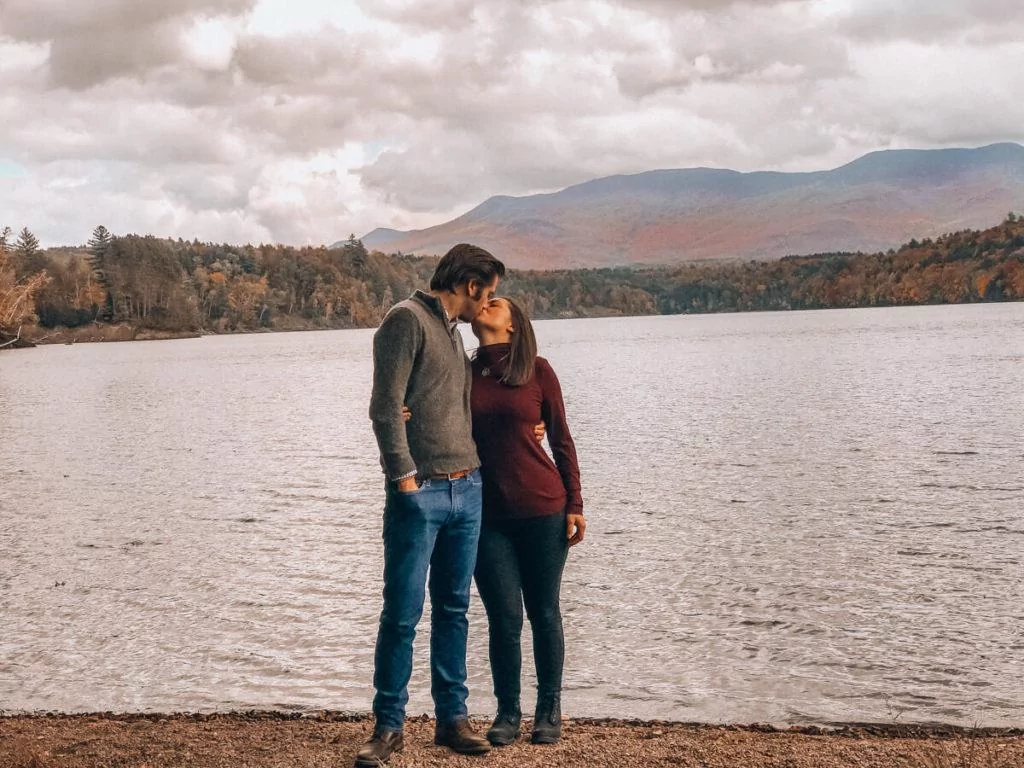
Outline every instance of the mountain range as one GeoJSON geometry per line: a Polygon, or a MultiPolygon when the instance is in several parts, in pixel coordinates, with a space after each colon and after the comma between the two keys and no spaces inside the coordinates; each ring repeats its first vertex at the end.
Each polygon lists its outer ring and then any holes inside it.
{"type": "Polygon", "coordinates": [[[744,172],[707,168],[660,170],[595,179],[552,193],[518,197],[494,196],[454,220],[421,230],[376,229],[361,238],[366,248],[390,252],[441,254],[457,242],[472,242],[487,248],[513,268],[547,269],[678,263],[719,259],[761,260],[821,252],[886,250],[914,238],[932,237],[946,232],[990,226],[1002,220],[1008,211],[1024,209],[1024,147],[1015,143],[1001,143],[973,149],[888,150],[869,153],[836,169],[813,172],[744,172]]]}

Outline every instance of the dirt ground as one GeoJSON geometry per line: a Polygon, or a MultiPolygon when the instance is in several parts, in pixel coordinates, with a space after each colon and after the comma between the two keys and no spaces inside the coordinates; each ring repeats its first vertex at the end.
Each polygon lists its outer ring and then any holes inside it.
{"type": "MultiPolygon", "coordinates": [[[[562,743],[554,747],[534,746],[527,739],[480,757],[462,757],[432,745],[433,721],[417,717],[406,724],[406,749],[390,762],[396,768],[439,766],[486,768],[568,766],[603,768],[607,766],[681,766],[689,768],[912,768],[1019,768],[1024,765],[1024,731],[868,726],[854,726],[832,729],[807,728],[786,730],[755,726],[743,727],[621,721],[568,720],[562,743]]],[[[369,734],[373,723],[365,716],[325,712],[299,716],[272,712],[207,715],[37,715],[0,717],[0,768],[157,768],[184,766],[219,768],[302,768],[350,766],[356,750],[369,734]]]]}

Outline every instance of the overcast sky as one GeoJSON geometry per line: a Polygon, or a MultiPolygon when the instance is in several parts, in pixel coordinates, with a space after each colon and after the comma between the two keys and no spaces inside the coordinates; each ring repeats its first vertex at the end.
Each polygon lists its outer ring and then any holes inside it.
{"type": "Polygon", "coordinates": [[[563,0],[0,0],[0,225],[29,226],[46,245],[82,243],[100,222],[115,231],[232,242],[327,243],[383,225],[403,229],[441,223],[493,195],[550,191],[598,176],[701,165],[749,170],[809,170],[833,167],[878,148],[965,146],[1024,139],[1024,5],[1017,0],[563,0]]]}

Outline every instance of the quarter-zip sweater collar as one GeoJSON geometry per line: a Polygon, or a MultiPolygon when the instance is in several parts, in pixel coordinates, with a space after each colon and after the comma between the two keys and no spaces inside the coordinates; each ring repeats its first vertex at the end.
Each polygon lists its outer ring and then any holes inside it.
{"type": "Polygon", "coordinates": [[[450,318],[440,298],[430,293],[417,288],[414,292],[413,297],[424,303],[430,309],[447,323],[448,329],[451,334],[455,333],[459,321],[459,317],[450,318]]]}

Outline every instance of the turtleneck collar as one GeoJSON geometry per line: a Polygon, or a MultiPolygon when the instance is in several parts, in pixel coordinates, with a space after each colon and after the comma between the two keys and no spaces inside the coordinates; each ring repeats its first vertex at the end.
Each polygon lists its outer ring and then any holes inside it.
{"type": "Polygon", "coordinates": [[[503,373],[510,353],[511,347],[511,343],[499,343],[478,347],[476,355],[476,359],[484,366],[490,368],[496,372],[503,373]]]}

